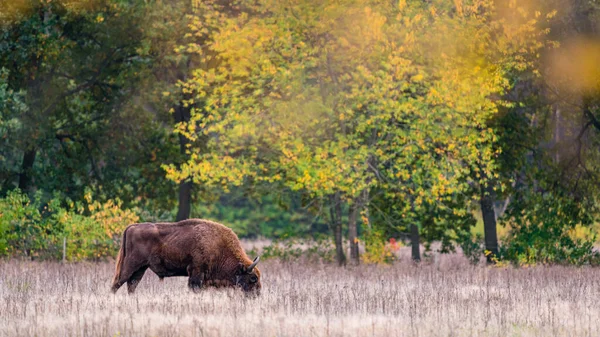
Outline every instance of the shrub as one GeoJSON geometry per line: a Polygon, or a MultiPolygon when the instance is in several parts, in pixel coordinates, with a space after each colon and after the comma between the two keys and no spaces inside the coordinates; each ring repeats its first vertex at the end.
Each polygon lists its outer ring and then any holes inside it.
{"type": "Polygon", "coordinates": [[[374,228],[366,229],[364,236],[365,248],[365,253],[361,255],[362,262],[369,264],[386,264],[391,263],[397,259],[395,252],[399,249],[400,245],[395,239],[390,239],[389,244],[385,239],[383,231],[374,228]]]}
{"type": "Polygon", "coordinates": [[[87,191],[84,202],[74,203],[68,200],[61,202],[57,195],[46,204],[42,204],[40,194],[36,194],[32,201],[17,189],[8,193],[7,197],[0,200],[0,255],[23,256],[31,258],[58,259],[62,256],[62,243],[66,239],[66,258],[70,260],[99,259],[114,255],[119,245],[119,238],[122,231],[127,225],[138,221],[138,216],[132,210],[122,209],[120,200],[109,200],[102,202],[93,199],[91,191],[87,191]]]}
{"type": "Polygon", "coordinates": [[[481,233],[472,234],[468,231],[459,231],[456,236],[456,242],[461,248],[464,255],[469,261],[471,264],[476,265],[480,262],[482,256],[484,256],[484,250],[483,237],[481,233]]]}
{"type": "Polygon", "coordinates": [[[0,200],[0,249],[0,254],[5,255],[19,255],[34,258],[50,258],[55,257],[58,251],[57,240],[57,236],[61,229],[54,226],[50,220],[44,217],[47,207],[42,207],[41,198],[41,194],[37,193],[32,201],[18,190],[14,190],[9,192],[6,197],[0,200]]]}
{"type": "Polygon", "coordinates": [[[537,193],[530,193],[527,199],[514,207],[505,221],[510,229],[500,253],[502,257],[518,265],[530,265],[538,263],[548,264],[553,263],[582,265],[586,264],[597,263],[599,257],[597,252],[593,252],[593,245],[597,235],[590,233],[582,237],[577,237],[575,234],[578,228],[584,227],[589,228],[593,220],[582,206],[573,199],[550,193],[541,194],[537,193]]]}

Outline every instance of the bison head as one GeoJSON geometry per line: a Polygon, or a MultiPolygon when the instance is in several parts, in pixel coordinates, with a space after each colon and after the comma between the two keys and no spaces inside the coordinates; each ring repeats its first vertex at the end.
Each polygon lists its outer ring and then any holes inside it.
{"type": "Polygon", "coordinates": [[[260,276],[260,272],[256,266],[259,261],[259,257],[256,257],[253,261],[251,265],[247,266],[240,264],[236,273],[236,286],[239,286],[244,292],[259,295],[261,287],[260,276]]]}

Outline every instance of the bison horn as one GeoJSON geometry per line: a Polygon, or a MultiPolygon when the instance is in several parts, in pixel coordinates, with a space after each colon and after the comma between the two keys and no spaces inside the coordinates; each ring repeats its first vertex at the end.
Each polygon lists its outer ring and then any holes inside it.
{"type": "Polygon", "coordinates": [[[247,271],[248,273],[252,271],[255,266],[256,266],[260,259],[260,258],[258,255],[253,261],[251,265],[247,268],[247,271]]]}

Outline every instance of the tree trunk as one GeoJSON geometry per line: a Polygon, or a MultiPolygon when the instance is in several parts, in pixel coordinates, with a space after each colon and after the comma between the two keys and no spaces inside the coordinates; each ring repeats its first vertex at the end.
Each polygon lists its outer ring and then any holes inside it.
{"type": "Polygon", "coordinates": [[[360,262],[359,248],[358,233],[358,219],[363,209],[367,206],[368,200],[369,190],[365,188],[361,193],[355,200],[350,207],[349,212],[349,219],[348,223],[349,227],[348,235],[350,247],[350,259],[353,264],[358,265],[360,262]]]}
{"type": "Polygon", "coordinates": [[[498,245],[496,220],[493,202],[493,194],[492,196],[493,188],[489,183],[488,185],[481,185],[481,194],[480,201],[482,216],[484,224],[485,247],[489,254],[487,254],[487,263],[494,263],[494,257],[498,257],[498,245]]]}
{"type": "Polygon", "coordinates": [[[557,165],[560,161],[559,147],[560,137],[560,124],[561,120],[560,113],[560,109],[556,106],[555,113],[555,120],[554,141],[555,157],[555,161],[557,165]]]}
{"type": "Polygon", "coordinates": [[[411,223],[411,239],[412,253],[412,257],[413,261],[418,262],[421,260],[420,249],[420,238],[419,229],[417,225],[413,223],[412,225],[411,223]]]}
{"type": "Polygon", "coordinates": [[[36,148],[32,146],[27,149],[24,154],[23,159],[21,171],[19,174],[19,183],[18,187],[22,192],[27,193],[30,187],[31,183],[31,173],[35,160],[37,152],[36,148]]]}
{"type": "Polygon", "coordinates": [[[179,199],[178,212],[176,217],[176,221],[179,221],[189,219],[191,211],[191,201],[192,181],[182,181],[179,185],[179,199]]]}
{"type": "Polygon", "coordinates": [[[339,266],[344,266],[346,263],[346,258],[343,247],[342,228],[342,223],[341,218],[342,214],[340,193],[336,192],[335,194],[330,197],[331,204],[330,207],[330,212],[332,228],[334,233],[334,237],[336,252],[336,260],[339,266]]]}
{"type": "Polygon", "coordinates": [[[349,211],[348,228],[348,236],[350,248],[350,260],[352,264],[357,265],[359,264],[358,237],[357,239],[357,216],[360,210],[360,206],[356,200],[350,207],[349,211]]]}
{"type": "MultiPolygon", "coordinates": [[[[184,220],[190,218],[191,208],[191,197],[193,185],[191,180],[180,181],[179,186],[178,210],[177,214],[176,221],[184,220]]],[[[175,110],[175,121],[178,123],[185,122],[189,122],[191,118],[191,112],[189,107],[184,107],[183,105],[179,105],[175,110]]],[[[180,153],[184,159],[185,157],[187,146],[189,142],[188,138],[181,134],[179,134],[180,153]]]]}

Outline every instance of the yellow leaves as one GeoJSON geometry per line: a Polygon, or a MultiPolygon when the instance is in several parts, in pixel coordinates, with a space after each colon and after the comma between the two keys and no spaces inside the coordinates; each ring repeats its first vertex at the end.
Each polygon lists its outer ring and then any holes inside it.
{"type": "Polygon", "coordinates": [[[107,257],[113,254],[113,245],[115,238],[120,237],[124,229],[129,225],[138,222],[139,218],[133,209],[124,209],[120,200],[116,199],[110,199],[104,202],[94,200],[91,190],[86,190],[85,207],[78,203],[75,206],[72,202],[67,208],[60,208],[57,210],[53,210],[56,214],[56,220],[63,225],[65,234],[67,241],[67,258],[70,260],[79,260],[89,258],[107,257]]]}
{"type": "Polygon", "coordinates": [[[454,0],[454,3],[456,10],[458,16],[463,16],[463,7],[462,0],[454,0]]]}
{"type": "Polygon", "coordinates": [[[437,17],[437,10],[435,6],[431,5],[429,8],[430,15],[433,17],[437,17]]]}
{"type": "Polygon", "coordinates": [[[344,37],[339,37],[338,40],[339,45],[343,48],[346,48],[351,46],[350,42],[344,37]]]}
{"type": "Polygon", "coordinates": [[[405,9],[407,5],[407,0],[398,0],[398,9],[401,10],[405,9]]]}
{"type": "Polygon", "coordinates": [[[417,74],[413,76],[412,76],[411,80],[415,82],[421,82],[424,78],[423,74],[419,73],[420,74],[417,74]]]}
{"type": "Polygon", "coordinates": [[[298,180],[299,183],[303,185],[307,185],[310,181],[312,177],[311,176],[308,171],[309,170],[304,170],[304,174],[298,180]]]}
{"type": "Polygon", "coordinates": [[[290,149],[283,148],[281,150],[285,158],[293,162],[297,162],[298,160],[298,158],[293,151],[289,150],[290,149]]]}
{"type": "Polygon", "coordinates": [[[407,171],[399,171],[395,174],[396,178],[402,179],[401,180],[405,181],[409,180],[411,176],[409,172],[407,171]]]}
{"type": "Polygon", "coordinates": [[[412,19],[412,22],[415,24],[419,23],[423,18],[423,15],[420,13],[416,14],[412,19]]]}
{"type": "Polygon", "coordinates": [[[404,39],[405,37],[405,43],[409,45],[410,45],[416,42],[416,40],[414,32],[410,31],[406,33],[404,39]]]}
{"type": "Polygon", "coordinates": [[[85,194],[84,195],[84,199],[87,201],[85,202],[91,203],[92,201],[92,195],[90,190],[86,190],[85,194]]]}
{"type": "MultiPolygon", "coordinates": [[[[208,184],[235,184],[252,175],[264,181],[281,181],[287,186],[320,195],[333,191],[356,194],[367,184],[370,172],[365,159],[372,155],[376,162],[391,163],[389,177],[413,184],[412,188],[419,193],[418,204],[440,200],[462,188],[457,181],[468,175],[462,169],[492,155],[493,134],[479,129],[497,109],[498,102],[492,97],[501,97],[508,84],[502,71],[503,62],[517,51],[535,48],[526,41],[492,40],[498,35],[490,28],[485,15],[487,0],[473,2],[454,0],[459,16],[429,6],[408,8],[406,1],[400,0],[397,7],[405,11],[396,20],[385,11],[390,4],[352,2],[344,6],[334,2],[316,8],[303,1],[285,5],[298,7],[301,19],[310,21],[318,12],[319,22],[298,22],[288,17],[289,9],[276,2],[268,10],[278,14],[266,19],[260,16],[227,17],[206,37],[212,58],[194,73],[193,79],[181,85],[182,90],[207,104],[190,123],[178,126],[177,131],[188,136],[211,135],[206,150],[190,149],[189,161],[179,168],[168,166],[164,168],[170,179],[192,179],[208,184]],[[371,131],[379,143],[365,145],[365,131],[371,131]],[[269,164],[257,167],[254,161],[258,158],[269,164]],[[507,51],[502,56],[494,48],[507,51]]],[[[525,33],[518,29],[512,36],[522,37],[525,33]]],[[[198,22],[195,32],[205,28],[198,22]]]]}

